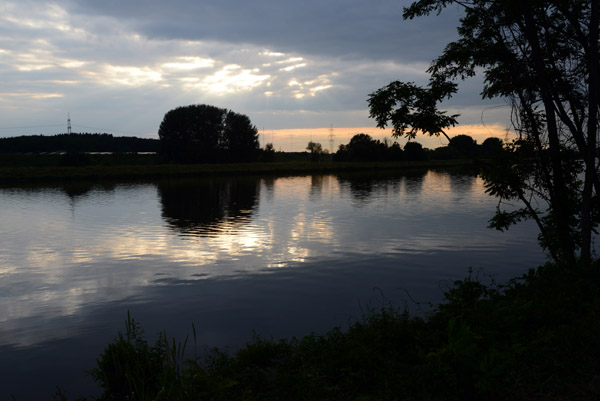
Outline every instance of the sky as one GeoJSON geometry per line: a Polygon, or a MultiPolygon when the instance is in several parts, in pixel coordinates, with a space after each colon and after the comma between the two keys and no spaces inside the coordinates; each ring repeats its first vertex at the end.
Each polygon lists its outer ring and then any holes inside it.
{"type": "MultiPolygon", "coordinates": [[[[455,38],[461,8],[451,6],[440,15],[402,21],[402,8],[411,2],[403,0],[305,0],[301,1],[275,0],[169,0],[58,0],[54,1],[4,0],[0,4],[0,137],[24,135],[66,133],[69,115],[73,132],[106,132],[114,135],[156,138],[159,124],[170,109],[191,104],[209,104],[247,115],[260,132],[261,145],[271,141],[279,151],[304,150],[309,140],[322,143],[324,148],[334,150],[356,133],[366,133],[378,139],[391,139],[389,130],[380,130],[369,116],[367,101],[369,94],[395,80],[426,84],[428,77],[426,70],[448,42],[455,38]]],[[[459,126],[450,131],[450,135],[469,134],[480,143],[489,136],[505,137],[509,123],[509,109],[501,99],[481,101],[481,79],[461,83],[459,94],[441,106],[451,114],[460,113],[459,126]]],[[[433,148],[447,144],[442,138],[420,138],[423,145],[433,148]]]]}

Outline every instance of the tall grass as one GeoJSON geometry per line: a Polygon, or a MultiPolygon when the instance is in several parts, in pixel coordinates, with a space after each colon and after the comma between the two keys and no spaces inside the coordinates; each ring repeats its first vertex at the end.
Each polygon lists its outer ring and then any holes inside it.
{"type": "Polygon", "coordinates": [[[277,341],[256,336],[237,352],[229,353],[215,349],[198,354],[196,348],[196,332],[193,326],[194,351],[188,350],[188,338],[180,343],[162,333],[152,346],[147,343],[138,324],[128,315],[125,329],[102,353],[92,374],[105,391],[98,400],[533,400],[600,399],[600,263],[595,263],[592,269],[565,269],[549,264],[502,285],[484,284],[470,276],[456,283],[446,294],[446,299],[427,320],[410,316],[403,310],[386,305],[368,311],[361,320],[345,330],[335,328],[324,334],[277,341]]]}

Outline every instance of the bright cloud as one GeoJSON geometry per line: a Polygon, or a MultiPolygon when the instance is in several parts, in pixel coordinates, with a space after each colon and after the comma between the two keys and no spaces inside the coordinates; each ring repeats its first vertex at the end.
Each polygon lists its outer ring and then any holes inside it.
{"type": "Polygon", "coordinates": [[[215,64],[215,60],[207,58],[195,57],[179,57],[178,62],[174,62],[164,63],[161,67],[165,69],[182,70],[188,71],[198,69],[212,68],[215,64]]]}
{"type": "Polygon", "coordinates": [[[4,93],[0,92],[0,101],[10,101],[15,98],[29,98],[39,100],[54,98],[61,98],[65,95],[61,93],[32,93],[28,92],[20,93],[4,93]]]}
{"type": "Polygon", "coordinates": [[[198,88],[219,95],[235,93],[241,91],[247,91],[263,84],[266,80],[270,78],[270,75],[260,74],[258,69],[244,69],[238,65],[226,65],[221,69],[195,83],[190,86],[193,89],[198,88]]]}
{"type": "MultiPolygon", "coordinates": [[[[376,5],[357,0],[344,0],[346,7],[323,1],[281,2],[276,8],[271,1],[258,0],[252,4],[238,0],[224,0],[208,5],[204,2],[144,0],[129,0],[125,2],[99,2],[91,0],[56,0],[50,3],[31,0],[7,0],[0,5],[0,72],[3,78],[0,136],[36,134],[40,131],[9,131],[10,126],[49,126],[43,133],[59,133],[57,117],[68,113],[83,125],[105,128],[105,120],[120,131],[154,135],[162,117],[169,109],[186,104],[203,103],[229,108],[248,115],[256,125],[282,129],[287,127],[362,126],[375,125],[369,118],[366,101],[368,94],[396,79],[426,83],[425,71],[454,31],[454,20],[434,19],[400,23],[401,4],[393,0],[383,0],[376,5]]],[[[461,123],[476,124],[484,107],[478,97],[480,88],[472,87],[466,97],[454,97],[449,105],[465,116],[461,123]]],[[[487,114],[486,124],[496,121],[499,113],[487,114]]]]}
{"type": "Polygon", "coordinates": [[[299,63],[301,64],[297,64],[286,67],[280,69],[280,71],[285,71],[287,72],[292,71],[298,68],[305,67],[308,65],[305,63],[299,63]]]}
{"type": "Polygon", "coordinates": [[[89,74],[93,79],[102,84],[110,85],[139,86],[158,83],[162,81],[162,74],[148,67],[138,67],[120,66],[106,65],[101,68],[99,72],[90,72],[89,74]]]}

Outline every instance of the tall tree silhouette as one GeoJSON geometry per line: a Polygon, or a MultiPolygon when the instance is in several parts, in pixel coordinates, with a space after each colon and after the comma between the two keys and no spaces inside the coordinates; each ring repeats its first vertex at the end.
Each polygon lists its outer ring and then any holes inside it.
{"type": "Polygon", "coordinates": [[[159,129],[160,153],[165,160],[185,163],[194,162],[231,162],[255,160],[259,153],[258,131],[247,116],[229,110],[207,105],[191,105],[176,108],[166,113],[159,129]]]}
{"type": "Polygon", "coordinates": [[[600,83],[599,54],[600,2],[596,0],[549,0],[527,1],[499,0],[419,0],[404,9],[404,18],[408,19],[439,12],[449,6],[462,7],[464,14],[458,28],[459,38],[449,44],[428,70],[431,78],[427,87],[420,87],[412,83],[394,82],[370,95],[369,101],[370,113],[380,128],[391,122],[395,135],[413,137],[419,133],[447,136],[445,130],[457,123],[457,115],[450,115],[438,110],[438,104],[458,90],[457,81],[473,77],[482,72],[485,80],[482,93],[483,98],[506,98],[511,103],[514,128],[520,138],[510,148],[513,152],[503,152],[504,161],[494,163],[482,171],[489,193],[499,197],[501,202],[490,225],[502,230],[523,219],[534,219],[541,231],[540,242],[552,255],[555,260],[574,265],[578,251],[585,265],[590,262],[592,233],[599,221],[598,134],[600,83]],[[517,210],[503,209],[502,201],[519,199],[523,207],[517,210]],[[517,150],[523,146],[533,149],[533,157],[522,157],[524,153],[517,150]],[[532,202],[532,195],[545,202],[549,206],[543,209],[532,202]]]}

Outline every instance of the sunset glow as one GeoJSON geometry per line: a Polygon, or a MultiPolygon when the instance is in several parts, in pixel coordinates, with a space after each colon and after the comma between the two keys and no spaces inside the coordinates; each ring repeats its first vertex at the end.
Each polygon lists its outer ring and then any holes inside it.
{"type": "MultiPolygon", "coordinates": [[[[330,150],[330,133],[334,136],[334,144],[333,151],[337,150],[340,144],[347,144],[354,135],[361,133],[369,134],[372,138],[382,141],[387,140],[390,144],[394,142],[404,145],[408,140],[404,138],[393,138],[391,129],[382,129],[372,126],[364,127],[347,127],[339,128],[335,127],[325,128],[269,130],[259,130],[261,146],[267,143],[273,143],[276,150],[301,152],[306,151],[306,147],[309,141],[321,143],[324,149],[330,150]]],[[[514,138],[513,132],[498,124],[486,126],[478,125],[465,125],[448,129],[447,132],[450,137],[461,134],[472,136],[480,145],[487,137],[497,137],[503,140],[510,140],[514,138]]],[[[448,141],[443,136],[437,137],[419,136],[414,140],[431,149],[447,145],[448,141]]]]}

